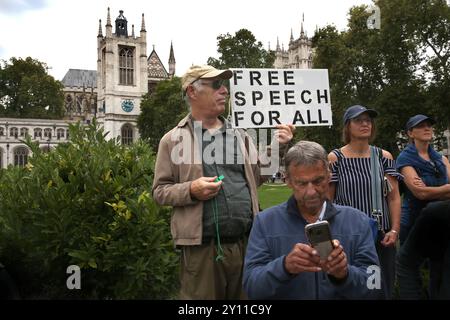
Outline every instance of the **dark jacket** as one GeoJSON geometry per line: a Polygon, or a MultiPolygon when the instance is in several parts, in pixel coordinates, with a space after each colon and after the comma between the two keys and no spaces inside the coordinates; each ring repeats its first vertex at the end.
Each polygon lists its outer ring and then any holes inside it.
{"type": "MultiPolygon", "coordinates": [[[[428,152],[431,161],[427,161],[419,156],[416,146],[413,144],[408,144],[406,148],[402,151],[397,159],[396,164],[399,171],[404,167],[409,166],[413,167],[426,186],[431,187],[441,186],[449,182],[446,167],[443,161],[443,156],[429,146],[428,147],[428,152]]],[[[420,212],[430,201],[428,200],[421,200],[415,197],[409,189],[405,188],[405,192],[403,198],[401,223],[409,230],[414,224],[420,212]]],[[[407,234],[401,231],[402,241],[406,238],[407,234]]]]}
{"type": "Polygon", "coordinates": [[[354,299],[375,298],[379,296],[381,290],[373,289],[368,289],[368,278],[374,273],[370,267],[379,264],[367,216],[358,210],[350,207],[335,205],[328,202],[324,217],[329,223],[333,239],[339,240],[347,256],[348,264],[348,276],[344,282],[340,284],[333,283],[325,272],[311,273],[307,272],[292,276],[287,273],[284,267],[285,256],[291,251],[296,243],[308,243],[304,230],[307,223],[305,219],[300,215],[295,198],[292,196],[288,201],[280,205],[267,209],[255,217],[248,244],[244,267],[243,285],[250,299],[354,299]]]}

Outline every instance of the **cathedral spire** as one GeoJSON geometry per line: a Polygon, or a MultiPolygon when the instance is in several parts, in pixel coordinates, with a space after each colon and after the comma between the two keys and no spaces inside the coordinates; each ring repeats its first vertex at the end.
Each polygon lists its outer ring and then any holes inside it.
{"type": "Polygon", "coordinates": [[[290,39],[290,43],[294,41],[293,33],[293,29],[291,27],[291,34],[290,39]]]}
{"type": "Polygon", "coordinates": [[[107,22],[106,26],[112,26],[111,23],[110,13],[110,9],[108,6],[107,11],[107,22]]]}
{"type": "Polygon", "coordinates": [[[302,16],[302,20],[300,28],[300,38],[304,38],[305,36],[305,32],[303,28],[303,22],[305,22],[305,14],[303,11],[302,16]]]}
{"type": "Polygon", "coordinates": [[[173,44],[171,40],[170,50],[169,63],[173,62],[174,63],[175,63],[175,59],[174,55],[173,44]]]}
{"type": "Polygon", "coordinates": [[[276,51],[280,51],[279,37],[277,37],[277,40],[276,51]]]}
{"type": "Polygon", "coordinates": [[[172,40],[171,42],[170,50],[169,61],[169,74],[172,76],[176,75],[175,74],[175,62],[176,64],[174,53],[172,40]]]}
{"type": "Polygon", "coordinates": [[[144,13],[142,13],[142,14],[141,30],[139,31],[143,32],[146,32],[145,24],[144,13]]]}
{"type": "Polygon", "coordinates": [[[304,29],[303,25],[304,21],[304,12],[302,15],[301,30],[301,36],[303,39],[304,35],[304,29]]]}
{"type": "Polygon", "coordinates": [[[108,6],[107,13],[107,21],[106,25],[105,32],[107,38],[111,38],[112,36],[112,28],[110,14],[110,9],[108,6]]]}
{"type": "Polygon", "coordinates": [[[102,33],[101,19],[99,19],[99,26],[98,33],[98,37],[102,37],[103,36],[102,33]]]}
{"type": "Polygon", "coordinates": [[[132,24],[132,33],[131,37],[134,38],[135,38],[134,24],[132,24]]]}

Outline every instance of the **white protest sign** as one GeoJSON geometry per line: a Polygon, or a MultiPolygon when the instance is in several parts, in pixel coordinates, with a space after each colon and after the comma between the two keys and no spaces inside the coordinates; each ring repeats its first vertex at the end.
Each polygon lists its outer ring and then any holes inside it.
{"type": "Polygon", "coordinates": [[[293,124],[297,126],[332,126],[332,117],[328,73],[327,69],[231,69],[234,75],[230,80],[230,96],[232,115],[232,124],[234,128],[253,128],[274,127],[278,124],[293,124]]]}

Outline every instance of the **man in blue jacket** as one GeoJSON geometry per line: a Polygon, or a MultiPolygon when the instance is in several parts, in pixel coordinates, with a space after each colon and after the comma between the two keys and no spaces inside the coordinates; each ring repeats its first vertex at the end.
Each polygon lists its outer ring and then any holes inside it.
{"type": "Polygon", "coordinates": [[[293,190],[293,194],[285,203],[268,209],[256,215],[250,235],[245,259],[243,285],[250,299],[356,299],[379,298],[381,290],[379,264],[369,223],[369,218],[358,210],[350,207],[334,205],[327,200],[330,176],[327,154],[321,145],[308,141],[300,141],[289,150],[285,157],[286,175],[286,183],[293,190]],[[317,251],[309,245],[304,229],[305,225],[326,219],[330,226],[334,248],[328,257],[321,259],[317,251]]]}

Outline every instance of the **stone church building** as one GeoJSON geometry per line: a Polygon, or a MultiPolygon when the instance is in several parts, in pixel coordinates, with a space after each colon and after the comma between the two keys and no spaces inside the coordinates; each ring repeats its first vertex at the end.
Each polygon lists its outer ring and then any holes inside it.
{"type": "Polygon", "coordinates": [[[0,168],[6,168],[8,164],[24,166],[27,162],[31,152],[27,146],[20,141],[28,134],[35,141],[39,142],[42,149],[48,150],[59,143],[67,141],[69,137],[68,129],[69,123],[82,122],[88,124],[95,118],[108,134],[107,138],[115,138],[120,136],[123,144],[129,144],[139,138],[139,133],[137,127],[137,117],[140,112],[140,103],[142,95],[153,91],[158,81],[169,79],[175,75],[175,60],[173,47],[171,43],[167,70],[153,47],[152,52],[147,57],[147,33],[143,13],[138,35],[133,24],[129,29],[128,22],[121,9],[114,23],[114,29],[111,20],[109,7],[104,31],[100,19],[97,37],[97,70],[91,70],[69,69],[62,80],[64,93],[65,117],[61,120],[31,119],[0,118],[0,168]]]}
{"type": "Polygon", "coordinates": [[[287,50],[284,48],[284,44],[280,47],[279,39],[277,37],[277,43],[275,51],[275,55],[274,68],[285,69],[312,69],[312,58],[314,53],[312,46],[312,40],[308,38],[304,30],[304,25],[303,27],[304,20],[302,20],[300,34],[299,38],[294,39],[292,28],[289,42],[287,50]]]}

